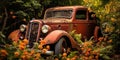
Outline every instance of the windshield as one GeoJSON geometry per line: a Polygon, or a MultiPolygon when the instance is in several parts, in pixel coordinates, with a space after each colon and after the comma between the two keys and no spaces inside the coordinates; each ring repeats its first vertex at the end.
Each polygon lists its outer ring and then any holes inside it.
{"type": "Polygon", "coordinates": [[[72,10],[59,10],[55,11],[48,11],[47,10],[45,19],[50,18],[66,18],[70,19],[72,14],[72,10]]]}

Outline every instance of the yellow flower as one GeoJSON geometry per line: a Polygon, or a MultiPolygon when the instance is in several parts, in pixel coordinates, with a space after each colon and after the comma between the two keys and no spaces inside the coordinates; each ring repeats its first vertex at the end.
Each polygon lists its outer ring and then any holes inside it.
{"type": "Polygon", "coordinates": [[[111,18],[111,21],[114,22],[117,20],[115,18],[111,18]]]}

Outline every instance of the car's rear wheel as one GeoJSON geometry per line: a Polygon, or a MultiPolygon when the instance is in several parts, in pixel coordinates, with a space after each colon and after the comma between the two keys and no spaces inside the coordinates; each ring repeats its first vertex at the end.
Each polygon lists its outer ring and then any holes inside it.
{"type": "Polygon", "coordinates": [[[60,38],[56,44],[55,45],[55,55],[59,55],[58,54],[66,52],[68,48],[69,48],[67,43],[65,39],[66,38],[60,38]]]}

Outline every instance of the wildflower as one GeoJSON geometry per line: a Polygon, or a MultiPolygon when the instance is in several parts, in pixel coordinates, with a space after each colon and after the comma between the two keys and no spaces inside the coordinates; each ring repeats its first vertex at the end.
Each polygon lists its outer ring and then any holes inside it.
{"type": "Polygon", "coordinates": [[[28,44],[29,41],[26,39],[25,39],[22,41],[26,44],[28,44]]]}
{"type": "Polygon", "coordinates": [[[41,56],[41,54],[40,53],[36,53],[35,56],[36,58],[40,58],[41,56]]]}
{"type": "Polygon", "coordinates": [[[89,48],[88,47],[87,51],[91,51],[93,49],[89,48]]]}
{"type": "Polygon", "coordinates": [[[67,55],[67,53],[63,53],[63,55],[61,56],[66,57],[67,55]]]}
{"type": "Polygon", "coordinates": [[[23,53],[23,55],[28,55],[28,51],[26,50],[24,50],[23,53]]]}
{"type": "Polygon", "coordinates": [[[24,55],[22,55],[21,58],[22,60],[26,60],[26,56],[24,55]]]}
{"type": "Polygon", "coordinates": [[[41,40],[40,43],[41,44],[43,45],[47,42],[45,40],[41,40]]]}
{"type": "Polygon", "coordinates": [[[32,55],[36,52],[34,50],[31,50],[30,55],[32,55]]]}
{"type": "Polygon", "coordinates": [[[46,47],[47,50],[50,50],[50,46],[48,44],[46,47]]]}
{"type": "Polygon", "coordinates": [[[91,53],[87,52],[86,51],[85,56],[89,56],[89,54],[91,53]]]}
{"type": "Polygon", "coordinates": [[[74,57],[70,60],[76,60],[76,58],[74,57]]]}
{"type": "Polygon", "coordinates": [[[7,51],[3,49],[4,50],[0,50],[1,57],[2,56],[4,57],[8,55],[7,51]]]}
{"type": "Polygon", "coordinates": [[[112,23],[113,22],[116,22],[116,19],[115,18],[111,18],[112,23]]]}
{"type": "Polygon", "coordinates": [[[38,46],[39,49],[43,49],[43,45],[41,44],[39,45],[38,46]]]}
{"type": "Polygon", "coordinates": [[[98,60],[98,57],[100,56],[96,55],[95,58],[98,60]]]}
{"type": "Polygon", "coordinates": [[[26,43],[20,41],[19,45],[18,46],[20,50],[24,50],[26,47],[26,43]]]}
{"type": "Polygon", "coordinates": [[[21,45],[18,46],[20,50],[24,50],[25,48],[25,46],[21,45]]]}
{"type": "Polygon", "coordinates": [[[53,59],[55,60],[60,60],[57,58],[57,57],[53,59]]]}
{"type": "Polygon", "coordinates": [[[112,43],[112,38],[111,40],[107,41],[108,43],[112,43]]]}
{"type": "Polygon", "coordinates": [[[42,51],[42,53],[46,53],[47,51],[48,50],[44,48],[42,51]]]}
{"type": "Polygon", "coordinates": [[[70,58],[65,59],[68,60],[70,60],[70,58]]]}
{"type": "Polygon", "coordinates": [[[14,52],[14,56],[17,57],[21,54],[18,52],[14,52]]]}
{"type": "Polygon", "coordinates": [[[82,46],[81,50],[84,51],[84,48],[82,46]]]}

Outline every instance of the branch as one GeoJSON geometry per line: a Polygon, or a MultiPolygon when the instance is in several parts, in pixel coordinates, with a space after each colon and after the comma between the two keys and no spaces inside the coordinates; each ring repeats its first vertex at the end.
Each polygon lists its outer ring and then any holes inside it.
{"type": "Polygon", "coordinates": [[[4,8],[5,12],[5,18],[3,24],[1,31],[2,33],[4,31],[6,24],[8,17],[8,15],[6,7],[4,8]]]}

